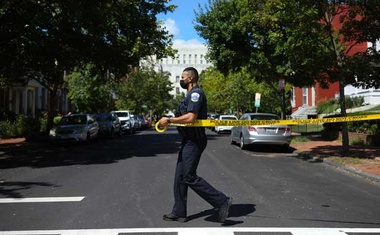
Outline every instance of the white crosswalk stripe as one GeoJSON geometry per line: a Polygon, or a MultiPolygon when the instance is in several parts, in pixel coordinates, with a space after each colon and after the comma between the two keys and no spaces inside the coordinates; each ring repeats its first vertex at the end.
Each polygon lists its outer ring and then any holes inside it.
{"type": "Polygon", "coordinates": [[[344,235],[348,234],[352,235],[365,233],[367,235],[380,235],[380,228],[294,228],[288,227],[282,228],[256,227],[222,227],[224,228],[216,227],[200,228],[138,228],[104,229],[90,229],[68,230],[42,230],[20,231],[0,231],[0,235],[77,235],[126,235],[131,234],[135,235],[142,234],[163,234],[167,233],[171,235],[173,234],[182,235],[233,235],[236,233],[252,233],[257,234],[274,233],[290,233],[293,235],[344,235]]]}
{"type": "Polygon", "coordinates": [[[1,204],[10,203],[33,203],[52,202],[77,202],[81,201],[86,197],[35,197],[31,198],[0,198],[0,202],[1,204]]]}

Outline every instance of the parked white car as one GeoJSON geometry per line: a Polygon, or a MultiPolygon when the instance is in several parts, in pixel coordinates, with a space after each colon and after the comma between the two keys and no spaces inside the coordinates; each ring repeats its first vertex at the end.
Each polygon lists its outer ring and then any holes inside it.
{"type": "Polygon", "coordinates": [[[99,128],[98,122],[89,114],[74,114],[70,115],[63,116],[55,128],[51,129],[49,135],[50,140],[56,142],[60,141],[73,142],[77,142],[88,141],[92,139],[98,138],[99,128]]]}
{"type": "MultiPolygon", "coordinates": [[[[215,132],[217,133],[226,132],[230,132],[233,126],[215,126],[215,132]]],[[[236,116],[232,115],[221,115],[216,119],[221,120],[238,120],[238,118],[236,116]]]]}
{"type": "Polygon", "coordinates": [[[112,113],[116,114],[116,115],[119,119],[121,123],[122,132],[131,134],[135,132],[136,130],[134,127],[134,123],[132,119],[132,114],[127,110],[120,110],[116,111],[112,111],[112,113]]]}

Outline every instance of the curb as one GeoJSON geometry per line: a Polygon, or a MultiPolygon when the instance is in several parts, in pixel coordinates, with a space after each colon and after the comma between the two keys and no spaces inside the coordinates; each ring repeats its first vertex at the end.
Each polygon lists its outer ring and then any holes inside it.
{"type": "Polygon", "coordinates": [[[380,177],[375,175],[369,174],[359,170],[357,170],[351,167],[346,166],[332,162],[328,160],[324,160],[324,164],[325,162],[326,164],[337,168],[344,171],[349,172],[353,174],[364,178],[368,180],[373,181],[379,184],[380,184],[380,177]]]}
{"type": "Polygon", "coordinates": [[[380,176],[369,174],[359,170],[357,170],[351,167],[345,166],[341,164],[335,163],[325,159],[319,157],[315,157],[308,153],[295,151],[294,153],[296,153],[298,158],[302,159],[307,160],[311,163],[324,163],[328,165],[332,166],[336,168],[353,174],[357,176],[359,176],[376,183],[380,184],[380,176]]]}

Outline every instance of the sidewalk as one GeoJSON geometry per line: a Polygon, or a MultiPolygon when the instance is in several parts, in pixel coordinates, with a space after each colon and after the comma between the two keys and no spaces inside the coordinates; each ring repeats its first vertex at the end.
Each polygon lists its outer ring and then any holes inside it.
{"type": "Polygon", "coordinates": [[[324,162],[328,164],[350,172],[380,183],[380,148],[371,147],[355,146],[350,146],[350,152],[349,157],[341,157],[342,143],[339,141],[325,141],[318,139],[314,139],[314,140],[307,142],[292,144],[291,147],[294,148],[296,153],[301,157],[312,159],[317,159],[324,162]]]}

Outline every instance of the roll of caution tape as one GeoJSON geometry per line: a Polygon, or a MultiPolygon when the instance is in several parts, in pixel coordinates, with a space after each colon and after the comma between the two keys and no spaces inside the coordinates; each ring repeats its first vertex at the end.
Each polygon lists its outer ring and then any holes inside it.
{"type": "Polygon", "coordinates": [[[161,126],[159,122],[156,122],[155,127],[156,131],[161,133],[166,131],[168,127],[168,126],[163,127],[165,128],[160,128],[161,126]]]}
{"type": "MultiPolygon", "coordinates": [[[[305,119],[283,120],[197,120],[193,123],[185,124],[169,124],[173,126],[196,127],[204,127],[227,126],[249,126],[272,125],[290,125],[311,124],[332,123],[349,122],[369,120],[373,120],[380,119],[380,114],[374,114],[370,115],[360,115],[356,116],[336,117],[331,118],[309,119],[305,119]]],[[[159,128],[158,121],[155,127],[158,132],[163,132],[167,130],[167,126],[163,129],[159,128]]]]}

